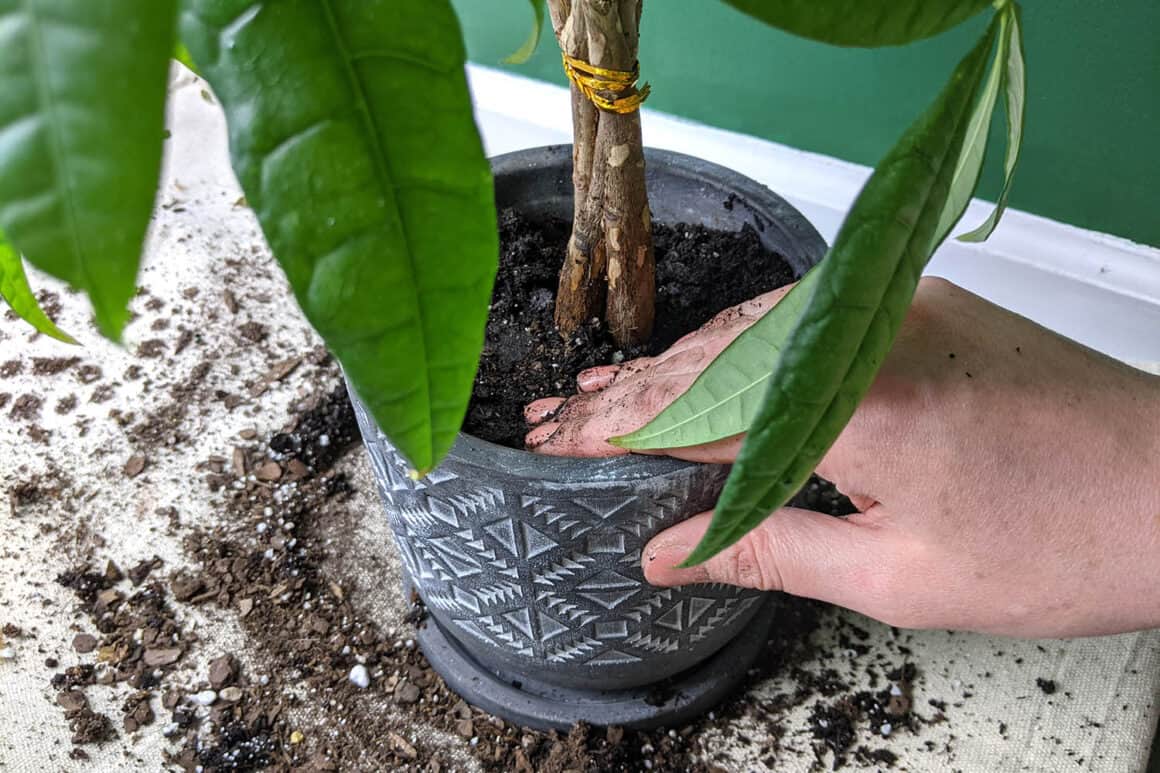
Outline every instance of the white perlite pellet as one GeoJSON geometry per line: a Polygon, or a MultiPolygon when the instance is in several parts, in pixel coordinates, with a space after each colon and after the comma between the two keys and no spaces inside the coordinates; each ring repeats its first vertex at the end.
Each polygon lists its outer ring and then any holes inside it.
{"type": "Polygon", "coordinates": [[[358,687],[364,689],[370,686],[370,675],[365,665],[359,664],[350,669],[349,680],[358,687]]]}

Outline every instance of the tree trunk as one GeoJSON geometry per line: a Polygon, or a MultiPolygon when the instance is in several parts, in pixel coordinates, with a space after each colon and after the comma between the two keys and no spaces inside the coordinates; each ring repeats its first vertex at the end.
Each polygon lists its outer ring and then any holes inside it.
{"type": "MultiPolygon", "coordinates": [[[[653,327],[655,286],[651,220],[644,180],[644,166],[639,111],[620,113],[596,108],[573,83],[572,100],[574,130],[573,177],[576,194],[573,229],[557,292],[556,323],[564,337],[572,335],[582,323],[604,311],[605,320],[619,346],[630,346],[648,341],[653,327]]],[[[548,0],[554,29],[563,52],[599,68],[628,72],[636,68],[642,0],[548,0]]],[[[607,96],[622,97],[636,93],[634,89],[607,96]]]]}
{"type": "MultiPolygon", "coordinates": [[[[586,321],[601,314],[605,299],[605,268],[601,221],[603,186],[602,176],[593,175],[593,161],[598,127],[599,111],[575,85],[571,84],[571,97],[574,137],[573,150],[573,170],[574,204],[573,227],[559,279],[555,315],[556,324],[564,337],[570,336],[586,321]]],[[[551,0],[550,9],[554,29],[562,51],[583,61],[588,55],[588,43],[583,13],[573,13],[570,0],[551,0]]]]}

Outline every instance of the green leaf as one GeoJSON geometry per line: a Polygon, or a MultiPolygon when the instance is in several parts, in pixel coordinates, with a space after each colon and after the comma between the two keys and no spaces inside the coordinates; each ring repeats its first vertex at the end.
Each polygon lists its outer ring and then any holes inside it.
{"type": "Polygon", "coordinates": [[[7,302],[14,312],[40,332],[65,343],[74,344],[78,343],[71,336],[59,329],[40,307],[29,285],[20,256],[11,247],[0,232],[0,297],[7,302]]]}
{"type": "MultiPolygon", "coordinates": [[[[750,427],[760,408],[763,390],[770,379],[776,360],[808,300],[818,272],[814,270],[776,306],[743,333],[706,368],[690,388],[643,428],[625,436],[610,439],[614,444],[636,450],[676,448],[703,444],[744,433],[750,427]]],[[[1012,27],[1004,17],[1000,20],[999,43],[986,83],[974,109],[955,171],[947,201],[935,233],[934,244],[940,244],[961,216],[976,188],[985,152],[989,127],[1011,41],[1012,27]]]]}
{"type": "Polygon", "coordinates": [[[465,414],[482,345],[491,289],[498,263],[498,241],[491,174],[474,121],[464,68],[465,54],[456,17],[448,1],[398,2],[394,0],[183,0],[181,35],[226,112],[234,167],[249,202],[306,315],[341,362],[350,381],[384,431],[418,471],[427,473],[452,446],[465,414]]]}
{"type": "Polygon", "coordinates": [[[968,243],[985,241],[995,229],[1007,206],[1012,180],[1020,158],[1025,116],[1026,75],[1023,53],[1021,7],[1012,1],[1002,10],[1008,21],[1008,41],[1004,76],[1008,133],[1004,183],[993,212],[981,226],[957,238],[968,243]]]}
{"type": "Polygon", "coordinates": [[[174,44],[176,0],[0,0],[0,227],[30,263],[88,293],[102,333],[117,340],[128,317],[127,303],[134,293],[141,248],[152,211],[160,169],[168,63],[174,44]]]}
{"type": "Polygon", "coordinates": [[[546,9],[545,0],[530,0],[533,12],[533,27],[530,34],[521,47],[502,61],[508,64],[523,64],[529,59],[538,47],[545,18],[546,9]]]}
{"type": "Polygon", "coordinates": [[[779,303],[743,332],[715,358],[688,389],[647,425],[630,434],[610,439],[613,444],[633,450],[678,448],[702,444],[733,436],[747,431],[757,413],[772,373],[772,366],[788,340],[817,283],[820,273],[816,268],[808,273],[779,303]]]}
{"type": "Polygon", "coordinates": [[[878,166],[859,195],[818,271],[818,285],[776,364],[765,398],[718,502],[709,529],[685,565],[703,562],[744,536],[800,488],[842,430],[873,381],[897,333],[934,245],[935,232],[949,192],[998,25],[994,24],[958,66],[940,96],[908,130],[878,166]]]}
{"type": "Polygon", "coordinates": [[[934,241],[935,248],[941,244],[965,211],[977,187],[984,159],[994,109],[1000,88],[1008,48],[1010,44],[1010,26],[1007,21],[1007,13],[1001,13],[998,18],[1000,27],[999,40],[986,82],[973,111],[952,181],[948,197],[935,232],[934,241]]]}
{"type": "Polygon", "coordinates": [[[835,45],[858,47],[876,47],[904,44],[938,34],[964,21],[992,4],[992,0],[725,0],[728,4],[757,19],[796,35],[835,45]]]}

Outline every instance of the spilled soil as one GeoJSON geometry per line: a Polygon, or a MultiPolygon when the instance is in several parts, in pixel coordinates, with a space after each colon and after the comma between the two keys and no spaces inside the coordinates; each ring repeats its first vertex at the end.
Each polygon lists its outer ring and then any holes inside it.
{"type": "MultiPolygon", "coordinates": [[[[53,681],[64,716],[75,728],[76,757],[88,746],[157,722],[177,747],[169,762],[187,771],[354,770],[444,771],[461,769],[464,750],[483,770],[523,772],[677,770],[707,773],[727,770],[706,759],[705,737],[712,732],[746,744],[732,726],[740,715],[770,719],[794,706],[813,705],[809,728],[819,760],[840,767],[850,759],[869,765],[892,765],[893,753],[866,744],[866,735],[920,731],[924,723],[944,721],[941,711],[922,714],[911,705],[911,685],[918,676],[913,664],[862,666],[882,687],[860,691],[835,669],[817,675],[804,668],[818,656],[811,637],[831,612],[822,604],[786,597],[774,631],[751,676],[754,683],[773,673],[794,673],[796,690],[762,702],[740,697],[686,726],[644,732],[579,725],[566,734],[523,729],[472,707],[448,689],[415,644],[415,632],[426,616],[417,599],[407,628],[384,630],[361,611],[350,591],[324,569],[330,541],[320,537],[321,527],[352,517],[345,505],[352,488],[334,464],[359,443],[354,415],[342,386],[313,399],[286,430],[236,450],[228,467],[201,469],[203,486],[228,496],[225,517],[218,527],[194,530],[186,541],[195,569],[167,573],[158,560],[128,568],[80,566],[59,575],[58,582],[72,589],[98,634],[78,636],[73,646],[81,662],[59,671],[53,681]],[[228,652],[214,649],[202,676],[175,687],[165,678],[196,646],[212,646],[181,626],[181,608],[203,606],[236,614],[253,650],[262,654],[261,676],[250,672],[228,652]],[[118,717],[91,711],[86,692],[120,684],[133,688],[118,717]],[[412,732],[421,723],[460,740],[459,754],[412,732]],[[160,701],[161,717],[150,708],[160,701]]],[[[814,481],[798,501],[837,514],[844,502],[826,483],[814,481]]],[[[850,625],[850,652],[867,633],[850,625]]],[[[780,750],[767,749],[771,766],[780,750]]]]}

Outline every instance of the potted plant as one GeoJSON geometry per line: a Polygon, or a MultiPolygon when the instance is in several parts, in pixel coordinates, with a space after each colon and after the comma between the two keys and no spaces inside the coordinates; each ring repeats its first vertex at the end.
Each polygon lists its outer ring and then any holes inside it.
{"type": "MultiPolygon", "coordinates": [[[[992,21],[937,98],[878,165],[829,251],[812,227],[781,198],[739,175],[692,158],[642,148],[639,109],[648,89],[637,85],[641,0],[551,0],[546,4],[571,83],[575,144],[486,160],[472,117],[459,30],[450,2],[175,0],[111,0],[101,3],[32,1],[0,12],[0,294],[40,331],[65,338],[36,307],[20,257],[89,293],[101,332],[119,339],[153,202],[161,155],[167,60],[174,50],[208,80],[227,114],[233,163],[246,196],[305,313],[342,364],[410,579],[434,617],[419,636],[431,661],[458,691],[485,707],[534,726],[562,726],[577,720],[640,725],[675,722],[710,705],[739,680],[761,645],[772,610],[760,594],[716,586],[657,591],[644,584],[638,551],[654,532],[717,503],[714,524],[690,561],[704,560],[739,538],[798,489],[849,418],[889,348],[925,262],[961,216],[976,186],[995,101],[1005,91],[1008,123],[1007,180],[994,216],[965,238],[984,239],[998,222],[1020,147],[1024,90],[1018,4],[1001,0],[726,0],[751,16],[791,32],[838,45],[895,45],[934,35],[992,6],[992,21]],[[730,231],[756,224],[759,241],[804,277],[780,304],[741,334],[685,393],[644,428],[614,441],[630,449],[668,448],[748,433],[733,471],[650,456],[587,460],[543,457],[460,433],[480,358],[497,268],[496,207],[571,219],[571,234],[560,244],[553,321],[566,340],[602,329],[630,353],[649,341],[657,304],[653,223],[690,222],[730,231]]],[[[545,2],[533,0],[538,32],[545,2]]]]}

